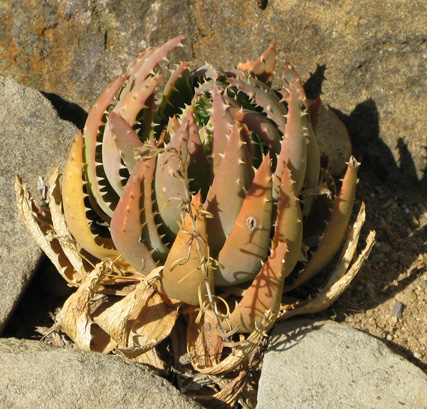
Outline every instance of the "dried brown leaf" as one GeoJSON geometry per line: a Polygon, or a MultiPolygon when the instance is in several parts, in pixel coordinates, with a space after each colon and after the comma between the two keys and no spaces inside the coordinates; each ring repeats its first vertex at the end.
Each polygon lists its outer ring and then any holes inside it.
{"type": "Polygon", "coordinates": [[[61,275],[71,284],[76,282],[81,279],[80,275],[75,271],[73,266],[64,252],[59,241],[57,240],[49,213],[40,210],[26,187],[22,182],[21,178],[17,176],[15,181],[16,201],[22,218],[27,227],[37,244],[48,257],[61,275]]]}
{"type": "Polygon", "coordinates": [[[258,348],[260,347],[262,340],[266,335],[266,330],[271,327],[271,321],[274,315],[272,311],[268,310],[265,314],[261,323],[247,338],[232,350],[232,353],[218,364],[211,368],[197,368],[201,373],[208,374],[224,374],[234,370],[258,348]]]}
{"type": "Polygon", "coordinates": [[[218,400],[228,407],[233,408],[239,398],[242,391],[246,384],[249,377],[249,373],[247,365],[243,365],[240,371],[238,376],[229,383],[225,387],[212,396],[217,400],[218,400]]]}
{"type": "Polygon", "coordinates": [[[107,353],[112,351],[116,345],[116,342],[94,322],[91,316],[91,302],[99,286],[105,271],[111,268],[109,261],[101,261],[89,275],[75,293],[70,296],[65,303],[59,315],[60,322],[63,329],[76,345],[80,349],[107,353]]]}
{"type": "Polygon", "coordinates": [[[149,350],[169,336],[172,329],[178,316],[178,307],[174,308],[170,308],[156,291],[156,287],[151,284],[152,279],[158,276],[157,268],[137,285],[133,291],[95,318],[95,322],[117,342],[119,351],[128,357],[133,359],[149,350]]]}
{"type": "Polygon", "coordinates": [[[363,225],[365,217],[364,207],[363,204],[357,218],[350,231],[349,237],[339,260],[328,281],[315,298],[305,301],[287,305],[282,305],[278,320],[288,319],[294,315],[315,313],[323,310],[327,308],[336,301],[349,285],[358,272],[369,255],[375,243],[375,232],[371,231],[367,237],[365,247],[348,270],[348,267],[354,256],[360,234],[360,230],[363,225]]]}
{"type": "Polygon", "coordinates": [[[201,368],[210,368],[216,365],[220,362],[224,344],[217,327],[216,319],[212,310],[206,310],[198,324],[196,321],[197,311],[194,310],[189,314],[187,332],[187,347],[188,355],[192,357],[191,362],[195,370],[199,370],[201,368]]]}

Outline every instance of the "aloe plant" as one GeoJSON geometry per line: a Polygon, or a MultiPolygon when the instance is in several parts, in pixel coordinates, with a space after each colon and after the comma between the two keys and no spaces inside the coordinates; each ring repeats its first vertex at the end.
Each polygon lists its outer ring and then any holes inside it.
{"type": "MultiPolygon", "coordinates": [[[[160,354],[161,342],[168,338],[176,369],[184,372],[190,369],[210,375],[232,372],[248,368],[248,362],[275,321],[300,313],[314,312],[326,308],[342,293],[359,269],[374,243],[374,233],[369,234],[365,250],[356,258],[355,252],[364,218],[364,205],[353,225],[349,224],[354,202],[359,163],[351,156],[338,195],[327,169],[322,169],[316,137],[316,125],[321,105],[320,98],[309,104],[299,76],[289,63],[285,63],[281,90],[271,89],[277,46],[271,45],[256,61],[249,61],[228,72],[209,64],[192,70],[187,62],[179,63],[167,78],[160,73],[159,63],[184,39],[180,35],[161,46],[142,52],[128,72],[113,82],[99,98],[89,113],[85,127],[74,140],[61,183],[58,166],[50,179],[49,210],[39,210],[21,180],[17,182],[18,204],[29,228],[68,283],[79,288],[66,302],[59,316],[63,329],[80,348],[108,352],[116,352],[163,369],[167,366],[160,354]],[[294,291],[327,267],[331,272],[329,280],[313,298],[306,289],[294,291]],[[306,299],[286,303],[288,294],[305,294],[306,299]],[[235,333],[250,333],[243,338],[235,333]]],[[[222,392],[221,399],[229,403],[236,400],[238,393],[230,387],[222,392]]]]}

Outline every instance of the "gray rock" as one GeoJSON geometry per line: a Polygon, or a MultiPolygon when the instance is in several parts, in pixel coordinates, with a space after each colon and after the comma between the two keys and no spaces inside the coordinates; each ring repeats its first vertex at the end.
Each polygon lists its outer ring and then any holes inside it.
{"type": "Polygon", "coordinates": [[[422,409],[427,408],[427,376],[418,368],[390,350],[385,344],[373,337],[348,326],[330,321],[316,321],[309,319],[296,319],[281,324],[274,329],[264,361],[259,387],[257,409],[293,408],[304,409],[351,409],[399,409],[403,408],[422,409]]]}
{"type": "Polygon", "coordinates": [[[0,339],[0,398],[2,408],[77,408],[81,409],[138,408],[189,409],[202,408],[197,403],[181,395],[169,382],[155,374],[144,365],[136,364],[118,357],[70,349],[55,348],[37,341],[11,339],[0,339]]]}
{"type": "Polygon", "coordinates": [[[278,80],[284,60],[292,62],[305,81],[311,98],[321,93],[325,101],[341,112],[356,148],[355,152],[364,165],[362,169],[387,179],[391,173],[410,182],[422,177],[425,166],[425,129],[423,97],[426,93],[426,52],[425,31],[426,9],[423,1],[402,0],[398,2],[362,0],[355,2],[322,2],[310,0],[269,1],[264,11],[259,8],[256,0],[246,1],[212,0],[178,2],[174,0],[152,0],[148,1],[116,0],[94,1],[70,0],[59,2],[52,0],[31,1],[0,1],[0,65],[4,74],[32,87],[55,93],[88,109],[105,86],[126,67],[142,48],[159,44],[178,34],[186,35],[186,47],[177,51],[170,60],[187,59],[198,65],[208,61],[230,69],[240,60],[253,59],[274,40],[279,46],[278,80]]]}
{"type": "Polygon", "coordinates": [[[33,195],[37,193],[37,184],[38,176],[48,176],[56,162],[66,160],[73,136],[77,131],[76,127],[68,122],[61,120],[49,100],[38,91],[24,87],[12,80],[0,76],[0,110],[1,114],[0,129],[0,154],[2,158],[1,162],[0,183],[1,188],[0,201],[0,333],[4,327],[41,258],[41,252],[28,232],[18,213],[15,198],[14,184],[16,174],[21,175],[31,188],[33,195]]]}

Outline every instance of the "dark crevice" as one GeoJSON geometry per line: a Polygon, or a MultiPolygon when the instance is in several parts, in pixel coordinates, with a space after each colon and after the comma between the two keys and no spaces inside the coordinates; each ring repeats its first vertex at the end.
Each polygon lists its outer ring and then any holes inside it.
{"type": "Polygon", "coordinates": [[[83,129],[87,116],[87,112],[82,108],[78,105],[74,103],[66,101],[56,94],[40,91],[43,96],[49,100],[61,119],[72,123],[79,129],[83,129]]]}

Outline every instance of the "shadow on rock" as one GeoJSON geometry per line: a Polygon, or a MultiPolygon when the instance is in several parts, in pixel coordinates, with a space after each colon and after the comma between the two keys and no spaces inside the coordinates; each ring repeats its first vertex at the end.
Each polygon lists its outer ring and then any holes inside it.
{"type": "MultiPolygon", "coordinates": [[[[367,214],[366,229],[377,229],[377,241],[389,247],[389,251],[383,251],[380,246],[376,246],[366,264],[356,278],[354,287],[363,284],[365,296],[358,295],[360,291],[349,289],[351,296],[340,298],[345,312],[340,312],[338,320],[344,320],[346,315],[352,314],[345,308],[351,306],[360,312],[359,306],[364,311],[377,307],[386,301],[394,298],[418,278],[418,274],[410,272],[413,264],[425,247],[422,243],[427,241],[427,223],[416,223],[426,217],[422,203],[427,199],[427,146],[421,146],[426,160],[422,178],[418,178],[416,165],[404,137],[399,138],[396,143],[397,159],[382,138],[386,130],[382,129],[381,119],[375,99],[370,98],[358,104],[349,116],[331,107],[347,127],[352,142],[353,154],[361,163],[358,199],[367,202],[367,214]],[[402,279],[403,272],[409,273],[402,279]],[[402,249],[402,242],[406,243],[402,249]]],[[[327,69],[325,65],[319,65],[304,85],[309,99],[314,99],[321,95],[327,69]]]]}
{"type": "Polygon", "coordinates": [[[59,117],[63,120],[73,123],[78,129],[83,129],[84,125],[86,121],[87,115],[86,111],[78,105],[74,103],[66,101],[56,94],[40,91],[43,96],[50,101],[52,105],[57,112],[59,117]]]}
{"type": "Polygon", "coordinates": [[[286,351],[296,346],[308,333],[319,330],[323,327],[323,324],[318,324],[314,323],[310,325],[298,328],[288,331],[287,326],[285,321],[281,321],[280,326],[277,326],[275,330],[271,335],[269,339],[269,350],[279,352],[286,351]]]}

